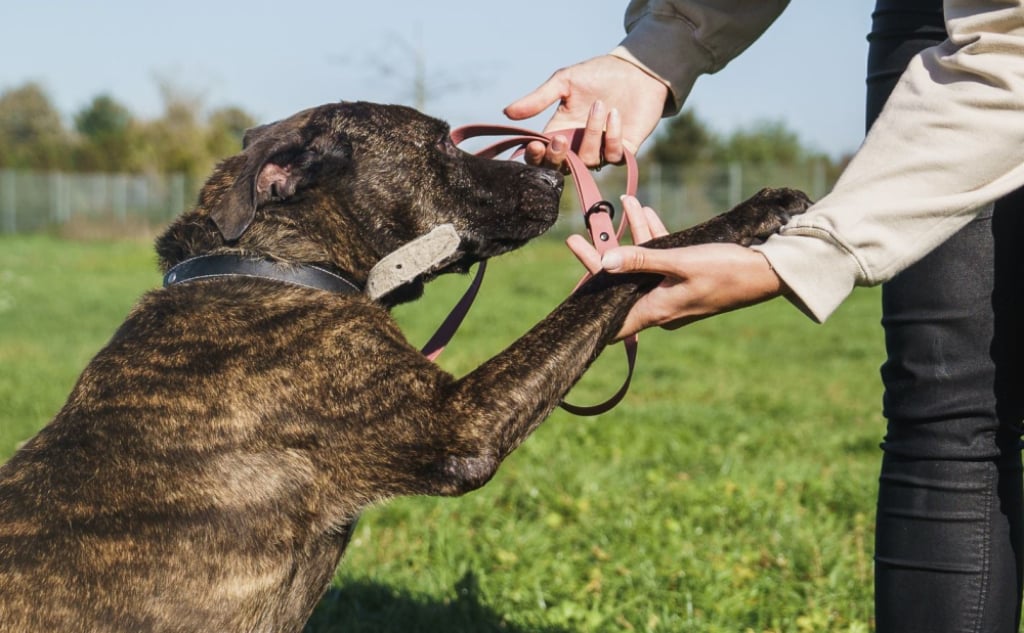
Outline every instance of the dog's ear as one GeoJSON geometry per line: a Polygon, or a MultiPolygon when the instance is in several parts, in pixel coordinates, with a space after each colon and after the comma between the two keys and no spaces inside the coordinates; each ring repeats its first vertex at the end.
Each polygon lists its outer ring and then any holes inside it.
{"type": "MultiPolygon", "coordinates": [[[[226,241],[236,241],[249,226],[254,218],[257,207],[261,201],[260,197],[261,183],[266,193],[285,192],[294,193],[298,175],[291,179],[292,169],[287,159],[301,154],[303,149],[303,136],[298,128],[278,124],[261,126],[246,132],[243,144],[244,161],[224,201],[211,211],[211,217],[226,241]]],[[[267,195],[263,201],[273,196],[267,195]]]]}
{"type": "Polygon", "coordinates": [[[249,128],[244,131],[242,142],[242,149],[245,150],[258,139],[265,135],[263,134],[271,129],[274,124],[270,123],[256,126],[249,128]]]}
{"type": "Polygon", "coordinates": [[[254,219],[257,208],[269,200],[285,200],[294,195],[299,186],[310,181],[326,160],[347,163],[352,151],[348,138],[338,133],[330,134],[307,123],[301,126],[288,121],[260,126],[247,131],[243,139],[242,165],[228,193],[224,204],[219,204],[211,213],[211,217],[226,241],[235,241],[242,235],[254,219]]]}

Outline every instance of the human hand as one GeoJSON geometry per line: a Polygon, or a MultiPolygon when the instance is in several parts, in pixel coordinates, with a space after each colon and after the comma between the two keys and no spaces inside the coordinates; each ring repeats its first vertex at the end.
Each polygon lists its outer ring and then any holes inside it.
{"type": "MultiPolygon", "coordinates": [[[[664,83],[628,61],[611,55],[603,55],[557,71],[537,89],[506,107],[504,112],[510,119],[519,120],[535,116],[557,101],[560,105],[543,130],[549,132],[582,127],[586,130],[577,153],[587,165],[593,167],[608,163],[620,163],[623,159],[623,147],[634,153],[655,128],[663,112],[669,89],[664,83]]],[[[559,135],[548,145],[538,142],[528,144],[523,158],[530,164],[544,164],[556,167],[564,163],[570,139],[559,135]]]]}
{"type": "MultiPolygon", "coordinates": [[[[567,241],[571,250],[592,274],[604,270],[610,273],[645,272],[665,275],[664,281],[634,305],[616,338],[620,339],[655,325],[673,329],[706,317],[758,303],[782,294],[786,288],[762,253],[734,244],[707,244],[671,249],[655,249],[638,246],[623,246],[607,251],[602,257],[584,237],[574,234],[567,241]]],[[[631,196],[623,196],[623,207],[636,245],[668,233],[656,213],[648,207],[642,207],[637,199],[631,196]]]]}

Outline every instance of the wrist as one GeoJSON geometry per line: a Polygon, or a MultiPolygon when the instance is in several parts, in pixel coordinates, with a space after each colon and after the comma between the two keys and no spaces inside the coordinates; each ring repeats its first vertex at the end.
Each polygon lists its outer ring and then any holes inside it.
{"type": "Polygon", "coordinates": [[[765,280],[764,286],[771,296],[776,296],[788,293],[788,289],[783,281],[766,255],[760,251],[749,249],[758,256],[763,267],[765,280]]]}
{"type": "Polygon", "coordinates": [[[662,116],[667,116],[678,111],[672,91],[670,82],[658,74],[631,54],[629,50],[622,46],[618,46],[607,54],[608,57],[622,63],[636,72],[635,76],[643,85],[639,89],[659,96],[663,104],[662,116]]]}

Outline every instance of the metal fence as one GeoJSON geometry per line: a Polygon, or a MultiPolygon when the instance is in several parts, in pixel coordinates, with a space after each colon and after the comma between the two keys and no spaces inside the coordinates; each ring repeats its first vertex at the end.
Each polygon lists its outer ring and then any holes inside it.
{"type": "Polygon", "coordinates": [[[154,226],[164,225],[186,207],[186,177],[182,174],[116,174],[48,172],[0,169],[0,233],[24,233],[41,231],[76,221],[154,226]]]}
{"type": "MultiPolygon", "coordinates": [[[[0,169],[0,233],[23,233],[43,231],[77,223],[144,228],[162,227],[192,203],[196,192],[183,174],[155,175],[131,174],[89,174],[11,170],[0,169]]],[[[827,177],[827,165],[821,161],[809,161],[803,164],[758,166],[709,164],[673,170],[659,165],[645,166],[641,171],[638,195],[642,202],[658,210],[667,226],[672,230],[689,226],[730,208],[763,187],[786,186],[804,190],[814,199],[821,198],[834,184],[827,177]]],[[[558,236],[583,231],[582,218],[573,195],[563,196],[563,214],[552,234],[558,236]]],[[[624,191],[625,169],[605,168],[598,176],[602,191],[618,206],[618,196],[624,191]]]]}

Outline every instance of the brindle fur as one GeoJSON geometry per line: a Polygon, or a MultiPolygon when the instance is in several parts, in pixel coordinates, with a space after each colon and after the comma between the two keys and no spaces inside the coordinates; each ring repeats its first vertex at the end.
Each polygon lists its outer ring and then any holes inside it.
{"type": "MultiPolygon", "coordinates": [[[[107,344],[87,366],[59,414],[0,469],[0,630],[22,633],[48,631],[299,631],[330,581],[361,509],[398,495],[460,495],[487,483],[501,463],[545,418],[616,332],[629,308],[659,278],[647,275],[597,276],[509,348],[459,380],[422,357],[404,338],[386,307],[418,295],[424,278],[377,303],[359,295],[334,294],[265,280],[228,279],[181,284],[146,294],[107,344]]],[[[288,263],[316,263],[362,283],[377,259],[440,223],[454,223],[462,241],[459,257],[439,272],[463,271],[474,262],[508,251],[545,231],[555,220],[562,179],[553,172],[470,156],[450,146],[444,124],[403,107],[347,103],[322,106],[249,132],[244,152],[221,163],[202,191],[196,208],[178,219],[156,242],[163,270],[190,256],[218,252],[248,253],[288,263]]],[[[808,203],[802,193],[769,190],[702,227],[658,240],[663,247],[706,241],[741,242],[769,234],[808,203]]]]}

